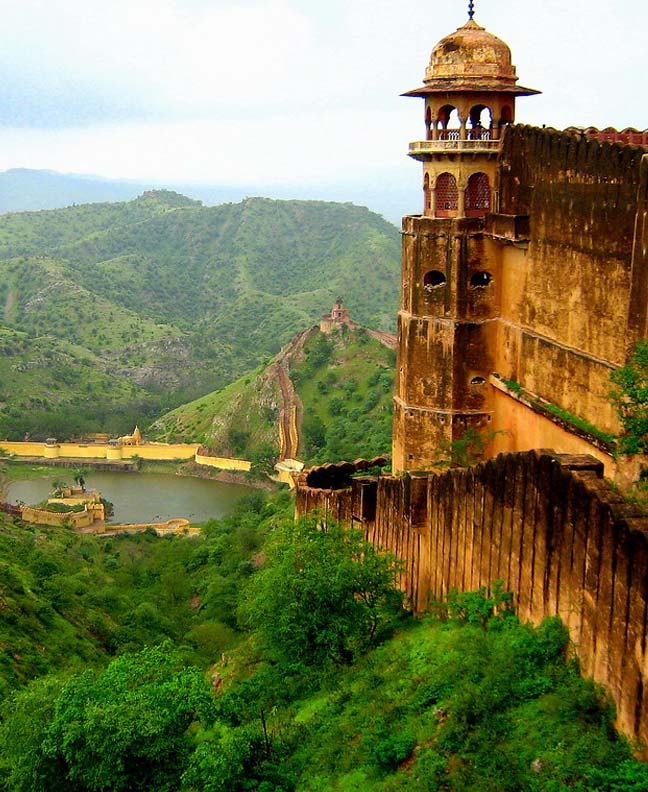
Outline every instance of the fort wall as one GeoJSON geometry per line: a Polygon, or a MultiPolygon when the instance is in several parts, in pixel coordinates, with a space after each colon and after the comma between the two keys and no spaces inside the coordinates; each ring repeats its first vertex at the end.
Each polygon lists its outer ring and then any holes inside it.
{"type": "Polygon", "coordinates": [[[548,416],[529,401],[517,398],[492,377],[491,382],[494,389],[494,419],[490,427],[493,433],[488,450],[488,456],[493,457],[501,453],[517,452],[542,447],[549,447],[563,453],[574,455],[590,454],[603,464],[605,476],[617,483],[620,475],[619,464],[614,458],[608,446],[583,432],[578,434],[573,427],[567,427],[567,421],[558,422],[555,416],[548,416]]]}
{"type": "Polygon", "coordinates": [[[474,590],[500,579],[515,595],[515,604],[521,620],[539,623],[544,617],[559,615],[568,628],[584,674],[604,685],[616,703],[618,728],[648,745],[648,653],[647,649],[648,567],[648,522],[603,480],[603,464],[590,456],[568,456],[542,451],[502,455],[473,467],[437,474],[350,478],[348,466],[331,466],[302,473],[297,485],[297,515],[316,510],[326,519],[363,528],[371,542],[393,553],[405,563],[400,583],[416,611],[426,610],[430,596],[441,599],[453,589],[474,590]],[[328,488],[323,487],[321,471],[325,473],[328,488]]]}
{"type": "Polygon", "coordinates": [[[511,245],[492,233],[491,245],[500,249],[489,257],[499,259],[501,288],[494,370],[548,400],[612,433],[619,429],[608,395],[612,370],[625,363],[629,347],[645,333],[645,305],[648,292],[645,281],[646,201],[645,148],[599,141],[595,138],[517,125],[506,130],[500,160],[500,212],[503,217],[527,217],[529,233],[511,245]],[[644,246],[637,244],[636,234],[643,235],[644,246]]]}
{"type": "Polygon", "coordinates": [[[26,523],[37,525],[44,525],[62,527],[68,526],[77,530],[90,527],[96,522],[104,519],[104,508],[102,504],[88,504],[83,511],[75,512],[55,512],[44,509],[39,509],[32,507],[21,507],[21,520],[26,523]]]}
{"type": "Polygon", "coordinates": [[[0,448],[17,457],[28,457],[54,459],[68,459],[81,460],[107,459],[113,461],[139,458],[143,460],[160,461],[193,460],[199,464],[224,470],[249,471],[252,464],[246,460],[210,456],[199,453],[202,446],[198,444],[180,444],[146,443],[138,445],[121,446],[97,443],[88,444],[70,443],[49,444],[45,443],[0,441],[0,448]]]}
{"type": "Polygon", "coordinates": [[[196,452],[195,457],[195,462],[202,465],[221,469],[225,470],[249,472],[251,468],[251,462],[245,460],[230,458],[207,456],[196,452]]]}

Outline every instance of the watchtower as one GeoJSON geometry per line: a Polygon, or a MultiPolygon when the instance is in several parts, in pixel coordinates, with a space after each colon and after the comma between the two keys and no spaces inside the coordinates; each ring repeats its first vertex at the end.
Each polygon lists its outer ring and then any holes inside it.
{"type": "Polygon", "coordinates": [[[493,417],[486,382],[489,370],[490,322],[497,317],[496,267],[488,259],[482,239],[486,215],[498,209],[498,159],[503,128],[515,120],[515,98],[539,93],[519,86],[509,47],[474,21],[474,2],[470,2],[468,23],[440,41],[433,49],[423,86],[403,95],[425,99],[425,139],[410,143],[409,155],[423,164],[423,214],[403,217],[402,298],[399,316],[399,356],[394,418],[393,464],[396,471],[427,469],[434,460],[440,443],[459,439],[469,426],[484,427],[493,417]]]}

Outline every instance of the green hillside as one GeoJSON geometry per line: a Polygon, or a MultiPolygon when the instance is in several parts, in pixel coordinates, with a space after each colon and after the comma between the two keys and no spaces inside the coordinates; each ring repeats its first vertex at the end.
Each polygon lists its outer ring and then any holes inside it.
{"type": "Polygon", "coordinates": [[[394,352],[369,336],[364,329],[350,330],[346,328],[327,337],[315,327],[297,339],[267,367],[258,369],[220,390],[173,410],[156,421],[150,429],[157,439],[176,442],[200,442],[217,453],[253,459],[279,453],[279,421],[282,402],[278,369],[284,359],[299,400],[298,425],[300,437],[299,458],[308,463],[390,454],[391,443],[394,352]]]}
{"type": "MultiPolygon", "coordinates": [[[[65,209],[0,216],[0,328],[25,334],[26,343],[64,348],[72,368],[82,373],[83,387],[77,389],[75,407],[88,431],[103,429],[97,423],[106,412],[124,415],[119,430],[128,430],[138,409],[140,421],[226,385],[274,355],[297,332],[312,324],[340,293],[355,318],[371,327],[390,328],[396,312],[398,281],[398,234],[394,227],[362,207],[318,202],[249,199],[241,203],[208,208],[175,193],[157,190],[124,204],[96,204],[65,209]],[[110,380],[102,400],[84,393],[87,386],[95,395],[110,380]]],[[[0,383],[0,437],[16,438],[28,431],[53,434],[40,420],[35,427],[24,395],[34,383],[17,368],[11,383],[0,383]],[[9,420],[11,411],[22,413],[22,421],[9,420]]],[[[66,391],[51,385],[43,409],[61,439],[77,431],[72,425],[66,428],[64,405],[70,404],[66,391]]]]}
{"type": "MultiPolygon", "coordinates": [[[[111,656],[139,650],[171,638],[184,648],[186,659],[205,666],[240,638],[232,602],[249,572],[249,556],[260,547],[265,529],[259,522],[277,509],[286,510],[285,499],[264,514],[262,500],[255,495],[243,499],[228,519],[207,522],[200,537],[157,537],[148,534],[115,536],[106,540],[74,533],[64,528],[24,526],[0,512],[0,700],[35,677],[105,664],[111,656]]],[[[53,471],[52,480],[62,478],[53,471]]]]}
{"type": "Polygon", "coordinates": [[[106,792],[245,792],[643,792],[648,786],[648,766],[632,759],[630,746],[613,729],[613,709],[599,688],[581,677],[570,653],[566,628],[554,617],[538,627],[518,623],[505,591],[453,593],[422,621],[404,612],[392,582],[397,571],[391,559],[376,553],[358,531],[322,530],[315,521],[294,524],[287,497],[277,501],[248,500],[231,517],[210,523],[204,535],[191,539],[142,537],[105,540],[58,531],[17,528],[0,519],[0,570],[2,618],[0,633],[0,789],[4,792],[106,792]]]}
{"type": "Polygon", "coordinates": [[[363,457],[369,459],[377,455],[391,455],[392,419],[392,403],[394,388],[395,352],[368,336],[364,330],[360,329],[352,332],[346,331],[331,336],[315,335],[306,346],[303,359],[297,361],[291,375],[304,408],[300,435],[304,461],[312,464],[363,457]]]}

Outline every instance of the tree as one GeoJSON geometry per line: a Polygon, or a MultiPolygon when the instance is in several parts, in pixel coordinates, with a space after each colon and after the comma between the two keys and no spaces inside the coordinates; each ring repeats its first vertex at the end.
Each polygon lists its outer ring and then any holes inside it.
{"type": "Polygon", "coordinates": [[[618,447],[620,452],[629,455],[648,452],[648,340],[641,340],[636,344],[625,366],[613,371],[609,378],[616,387],[609,395],[625,434],[620,438],[618,447]]]}
{"type": "Polygon", "coordinates": [[[207,681],[200,670],[180,667],[168,645],[117,658],[102,672],[90,670],[70,678],[53,698],[54,691],[44,683],[17,696],[2,727],[4,747],[1,767],[12,782],[7,788],[24,792],[48,792],[61,789],[89,792],[112,790],[168,792],[178,789],[178,778],[188,765],[195,746],[193,727],[199,721],[213,722],[213,702],[207,681]],[[24,725],[28,721],[29,756],[25,756],[24,725]],[[24,750],[12,750],[12,737],[21,743],[24,750]]]}
{"type": "Polygon", "coordinates": [[[242,619],[257,631],[267,658],[279,663],[317,666],[327,663],[348,663],[379,640],[402,612],[402,594],[394,587],[398,565],[393,557],[379,552],[357,530],[345,530],[334,523],[322,530],[313,518],[283,525],[276,531],[267,549],[267,562],[251,579],[240,613],[242,619]]]}
{"type": "Polygon", "coordinates": [[[264,442],[253,451],[249,455],[253,470],[269,477],[275,473],[274,468],[278,458],[277,450],[273,443],[269,442],[264,442]]]}
{"type": "MultiPolygon", "coordinates": [[[[61,680],[51,675],[35,681],[24,690],[11,696],[4,702],[0,730],[0,775],[3,780],[0,784],[0,788],[18,792],[54,792],[61,788],[61,776],[64,771],[60,762],[44,754],[43,745],[49,722],[53,716],[54,703],[59,692],[61,680]]],[[[66,789],[77,790],[76,786],[69,785],[66,789]]]]}
{"type": "Polygon", "coordinates": [[[439,443],[433,465],[435,467],[468,467],[476,464],[482,459],[487,446],[496,436],[499,432],[491,431],[481,431],[474,427],[468,426],[460,437],[454,440],[446,440],[439,443]]]}

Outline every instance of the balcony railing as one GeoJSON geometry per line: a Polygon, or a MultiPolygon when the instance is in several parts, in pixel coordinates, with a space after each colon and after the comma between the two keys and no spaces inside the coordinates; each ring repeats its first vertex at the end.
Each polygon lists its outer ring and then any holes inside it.
{"type": "Polygon", "coordinates": [[[463,151],[467,152],[482,151],[497,151],[500,144],[500,140],[471,140],[452,139],[450,140],[433,140],[417,141],[410,143],[409,148],[410,154],[416,154],[437,153],[447,151],[463,151]]]}

